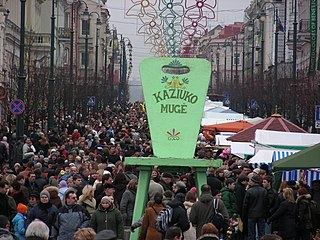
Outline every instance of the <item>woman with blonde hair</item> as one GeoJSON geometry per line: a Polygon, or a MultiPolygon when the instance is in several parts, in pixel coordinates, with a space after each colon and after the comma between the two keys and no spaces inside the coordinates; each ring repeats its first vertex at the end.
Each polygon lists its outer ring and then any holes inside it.
{"type": "Polygon", "coordinates": [[[78,201],[78,205],[79,204],[85,207],[88,212],[90,212],[89,213],[91,217],[94,211],[95,211],[96,201],[94,197],[94,189],[92,185],[85,185],[82,191],[82,196],[81,194],[78,201]]]}
{"type": "Polygon", "coordinates": [[[96,236],[96,232],[91,228],[81,228],[77,230],[74,235],[73,240],[94,240],[95,236],[96,236]]]}
{"type": "Polygon", "coordinates": [[[277,219],[279,220],[279,230],[278,235],[282,237],[283,239],[284,240],[294,240],[296,236],[296,219],[295,221],[296,215],[295,217],[296,209],[296,205],[293,193],[293,190],[290,188],[284,188],[283,193],[284,201],[281,202],[279,207],[275,213],[269,218],[267,222],[269,223],[277,219]]]}

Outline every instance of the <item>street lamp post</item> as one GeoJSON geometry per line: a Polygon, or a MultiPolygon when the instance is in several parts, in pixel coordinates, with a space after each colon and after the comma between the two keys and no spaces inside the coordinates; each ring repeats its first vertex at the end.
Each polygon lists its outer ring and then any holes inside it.
{"type": "Polygon", "coordinates": [[[232,39],[231,41],[231,57],[230,61],[231,69],[231,87],[235,86],[234,85],[234,80],[233,69],[234,65],[233,67],[234,63],[234,47],[232,39]]]}
{"type": "MultiPolygon", "coordinates": [[[[23,102],[24,98],[24,94],[25,80],[26,79],[24,65],[24,61],[25,33],[25,8],[26,0],[20,0],[21,6],[21,11],[20,18],[21,16],[20,30],[20,53],[19,66],[18,87],[18,98],[22,100],[23,102]]],[[[17,116],[17,120],[16,127],[17,129],[16,134],[17,140],[18,138],[23,136],[24,132],[24,122],[23,115],[21,114],[17,116]]]]}
{"type": "Polygon", "coordinates": [[[297,88],[296,69],[296,64],[297,50],[296,52],[297,44],[297,1],[298,0],[294,0],[294,17],[293,28],[294,26],[293,33],[293,52],[292,79],[292,95],[293,99],[292,108],[290,116],[291,121],[295,123],[296,121],[296,113],[297,95],[296,97],[297,92],[297,88]]]}
{"type": "Polygon", "coordinates": [[[74,83],[73,75],[73,52],[74,44],[73,46],[74,38],[74,4],[79,2],[72,2],[71,5],[71,10],[70,29],[70,48],[69,53],[70,51],[69,58],[69,79],[70,77],[69,84],[69,98],[68,111],[68,115],[72,116],[73,111],[74,95],[74,91],[73,87],[74,83]]]}
{"type": "Polygon", "coordinates": [[[54,111],[53,107],[54,97],[55,80],[54,75],[54,55],[55,45],[54,47],[55,41],[54,42],[55,32],[55,17],[54,12],[55,14],[54,8],[55,2],[56,1],[52,0],[52,6],[51,12],[52,10],[51,19],[51,37],[50,56],[50,72],[48,88],[48,131],[53,129],[54,119],[54,111]]]}
{"type": "Polygon", "coordinates": [[[108,89],[108,73],[107,75],[108,69],[108,36],[110,33],[108,22],[109,18],[110,18],[110,14],[108,9],[105,10],[106,16],[106,27],[105,36],[104,53],[104,82],[103,87],[104,85],[103,102],[103,106],[104,108],[107,106],[108,102],[108,93],[107,95],[108,89]]]}
{"type": "Polygon", "coordinates": [[[216,52],[216,56],[217,70],[217,92],[219,95],[220,91],[220,73],[219,69],[220,61],[220,49],[219,44],[216,52]]]}
{"type": "Polygon", "coordinates": [[[254,37],[255,31],[255,25],[254,20],[252,20],[251,29],[252,34],[251,53],[251,76],[250,74],[251,81],[252,87],[254,83],[254,69],[255,53],[255,41],[254,37]]]}
{"type": "Polygon", "coordinates": [[[236,37],[233,37],[232,41],[234,46],[235,46],[235,73],[236,71],[235,76],[235,82],[236,86],[239,84],[238,79],[239,81],[238,76],[239,78],[238,73],[238,66],[239,62],[238,47],[238,41],[236,37]]]}
{"type": "Polygon", "coordinates": [[[108,104],[108,75],[107,73],[109,69],[108,68],[108,35],[110,32],[110,31],[107,27],[106,34],[105,42],[104,55],[104,106],[105,108],[108,104]]]}
{"type": "Polygon", "coordinates": [[[88,39],[89,23],[89,19],[90,15],[89,14],[88,7],[87,5],[83,13],[83,19],[85,23],[85,47],[84,62],[85,66],[84,73],[84,91],[82,111],[82,116],[83,120],[86,120],[87,116],[87,106],[88,88],[88,39]]]}
{"type": "Polygon", "coordinates": [[[113,30],[112,31],[113,35],[112,40],[112,53],[110,71],[110,82],[109,80],[110,88],[110,100],[111,104],[113,103],[114,99],[114,63],[116,55],[116,52],[115,43],[117,39],[117,30],[115,29],[113,30]]]}
{"type": "Polygon", "coordinates": [[[225,40],[223,47],[224,49],[224,87],[226,87],[227,83],[227,74],[226,70],[227,66],[227,44],[225,40]]]}
{"type": "Polygon", "coordinates": [[[95,14],[97,14],[96,25],[96,37],[95,54],[95,65],[94,82],[94,91],[96,95],[96,102],[94,106],[94,111],[96,114],[98,107],[98,101],[97,97],[98,87],[98,55],[99,41],[100,29],[102,22],[101,24],[100,15],[96,12],[91,12],[90,15],[94,13],[95,14]]]}
{"type": "Polygon", "coordinates": [[[244,95],[245,79],[245,38],[243,34],[242,45],[242,77],[241,81],[242,79],[241,96],[241,112],[244,112],[245,108],[244,105],[245,107],[244,100],[244,95]]]}

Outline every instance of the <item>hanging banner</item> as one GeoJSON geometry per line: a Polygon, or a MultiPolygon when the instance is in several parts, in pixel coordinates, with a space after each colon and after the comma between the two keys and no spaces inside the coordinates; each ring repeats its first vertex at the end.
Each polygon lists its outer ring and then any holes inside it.
{"type": "MultiPolygon", "coordinates": [[[[308,71],[309,76],[313,76],[315,74],[316,66],[317,43],[317,0],[311,0],[310,3],[310,56],[309,73],[308,71]]],[[[320,65],[319,58],[318,63],[318,70],[320,69],[320,65]]]]}

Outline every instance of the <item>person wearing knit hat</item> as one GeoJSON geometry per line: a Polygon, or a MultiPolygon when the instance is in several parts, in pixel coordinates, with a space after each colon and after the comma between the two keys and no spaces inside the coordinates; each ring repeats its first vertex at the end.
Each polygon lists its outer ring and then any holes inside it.
{"type": "Polygon", "coordinates": [[[58,210],[57,207],[50,202],[50,193],[45,188],[40,194],[40,202],[36,206],[32,208],[28,216],[28,222],[32,222],[33,220],[38,219],[42,221],[51,229],[53,225],[54,221],[54,219],[58,210]]]}
{"type": "Polygon", "coordinates": [[[45,188],[42,192],[41,190],[40,196],[41,200],[45,195],[48,199],[49,202],[50,198],[50,194],[45,188]]]}
{"type": "Polygon", "coordinates": [[[116,239],[124,239],[124,226],[123,219],[121,213],[114,205],[111,198],[107,196],[104,196],[101,200],[101,201],[91,218],[91,224],[90,224],[95,231],[97,233],[98,233],[104,230],[112,230],[116,235],[116,239]],[[108,224],[105,223],[107,222],[108,224]]]}
{"type": "Polygon", "coordinates": [[[179,193],[187,194],[186,193],[187,191],[185,183],[181,181],[177,181],[177,182],[173,184],[173,191],[175,194],[175,195],[179,193]]]}
{"type": "Polygon", "coordinates": [[[24,235],[26,230],[25,225],[26,227],[26,220],[25,215],[28,209],[29,208],[25,205],[21,203],[20,202],[17,206],[17,213],[13,219],[12,221],[14,234],[16,235],[19,240],[23,240],[25,239],[24,235]]]}

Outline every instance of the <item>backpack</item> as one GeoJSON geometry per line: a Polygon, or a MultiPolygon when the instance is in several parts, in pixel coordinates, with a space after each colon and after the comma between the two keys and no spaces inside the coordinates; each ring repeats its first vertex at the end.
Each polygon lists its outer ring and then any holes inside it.
{"type": "Polygon", "coordinates": [[[212,218],[211,223],[215,225],[218,230],[220,231],[224,228],[225,224],[225,220],[223,215],[219,212],[217,211],[218,207],[218,199],[214,199],[213,202],[214,210],[214,214],[212,218]]]}
{"type": "MultiPolygon", "coordinates": [[[[170,225],[172,218],[173,212],[173,208],[167,205],[166,207],[157,214],[156,221],[156,229],[158,232],[165,233],[170,226],[170,225]]],[[[155,210],[155,209],[153,210],[157,213],[155,210]]]]}

